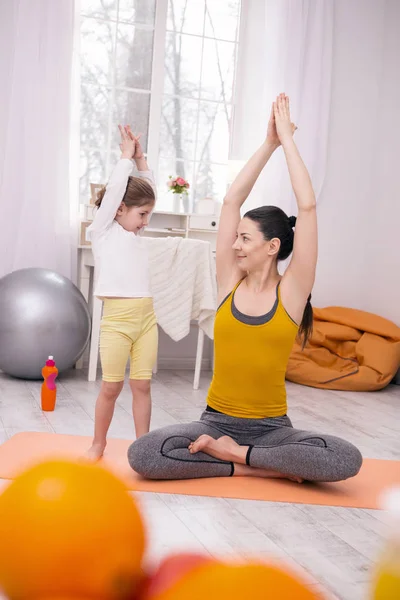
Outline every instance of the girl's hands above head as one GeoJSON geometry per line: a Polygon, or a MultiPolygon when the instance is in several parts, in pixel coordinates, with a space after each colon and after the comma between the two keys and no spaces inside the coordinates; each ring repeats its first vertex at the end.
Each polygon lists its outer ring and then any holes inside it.
{"type": "Polygon", "coordinates": [[[124,132],[134,146],[134,149],[132,157],[136,164],[137,169],[140,171],[148,171],[149,169],[140,141],[141,133],[135,135],[132,131],[130,125],[124,125],[124,132]]]}
{"type": "Polygon", "coordinates": [[[267,141],[270,134],[272,139],[277,140],[277,144],[284,144],[284,142],[293,138],[293,135],[297,128],[296,125],[291,122],[290,115],[289,97],[282,93],[277,98],[272,107],[270,122],[268,126],[267,141]]]}
{"type": "Polygon", "coordinates": [[[126,158],[131,160],[134,156],[136,151],[136,140],[132,139],[124,127],[120,125],[118,125],[121,137],[120,150],[121,148],[121,158],[126,158]]]}
{"type": "Polygon", "coordinates": [[[143,150],[140,143],[140,139],[142,135],[141,133],[140,133],[136,135],[132,132],[130,125],[126,125],[125,128],[126,133],[127,133],[131,140],[135,141],[135,153],[133,157],[135,160],[144,158],[144,155],[143,150]]]}

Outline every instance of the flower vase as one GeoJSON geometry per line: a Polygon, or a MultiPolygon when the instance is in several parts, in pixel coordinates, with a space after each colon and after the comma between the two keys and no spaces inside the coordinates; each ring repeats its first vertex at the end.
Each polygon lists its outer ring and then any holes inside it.
{"type": "Polygon", "coordinates": [[[173,196],[173,212],[176,213],[180,213],[181,211],[181,198],[182,194],[174,193],[173,196]]]}
{"type": "Polygon", "coordinates": [[[173,211],[175,213],[181,213],[183,210],[184,214],[189,212],[189,201],[188,194],[186,193],[174,193],[173,196],[174,196],[173,211]]]}
{"type": "Polygon", "coordinates": [[[181,195],[181,201],[183,209],[183,212],[187,214],[189,213],[189,197],[188,193],[184,193],[182,194],[181,195]]]}

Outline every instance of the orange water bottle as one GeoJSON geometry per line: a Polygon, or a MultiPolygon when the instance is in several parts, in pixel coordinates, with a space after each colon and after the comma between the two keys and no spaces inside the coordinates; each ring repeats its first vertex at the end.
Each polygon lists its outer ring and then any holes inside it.
{"type": "Polygon", "coordinates": [[[58,374],[58,370],[56,366],[54,361],[53,356],[49,356],[47,361],[45,365],[42,370],[42,375],[44,379],[41,390],[41,406],[43,411],[54,411],[55,407],[56,399],[56,385],[55,380],[58,374]]]}

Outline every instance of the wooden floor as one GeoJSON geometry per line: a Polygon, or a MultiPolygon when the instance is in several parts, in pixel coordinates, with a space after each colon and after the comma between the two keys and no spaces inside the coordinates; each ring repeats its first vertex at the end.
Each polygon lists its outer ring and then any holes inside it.
{"type": "MultiPolygon", "coordinates": [[[[215,556],[272,558],[303,570],[310,586],[327,591],[327,598],[339,598],[345,600],[367,600],[371,568],[378,554],[385,531],[385,514],[380,511],[236,500],[141,493],[140,500],[150,533],[149,561],[154,561],[173,550],[195,550],[215,556]]],[[[342,436],[357,445],[366,457],[400,459],[400,388],[394,385],[378,393],[351,393],[324,391],[288,384],[289,413],[295,427],[342,436]]],[[[0,373],[0,443],[19,431],[43,431],[87,435],[92,435],[94,410],[99,384],[86,382],[84,372],[73,371],[59,380],[57,406],[55,413],[43,413],[40,409],[40,382],[26,382],[10,379],[0,373]]],[[[200,391],[192,390],[192,372],[163,371],[157,375],[153,384],[153,411],[152,428],[197,419],[204,405],[210,374],[202,375],[200,391]]],[[[126,387],[120,396],[110,434],[114,437],[131,439],[133,435],[130,392],[126,387]]]]}

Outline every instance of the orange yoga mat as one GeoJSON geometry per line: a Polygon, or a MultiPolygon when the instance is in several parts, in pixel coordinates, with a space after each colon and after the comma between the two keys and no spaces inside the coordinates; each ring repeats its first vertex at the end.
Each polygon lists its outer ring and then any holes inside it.
{"type": "MultiPolygon", "coordinates": [[[[360,473],[355,477],[344,482],[319,484],[311,483],[298,484],[284,480],[241,477],[217,478],[170,481],[159,481],[143,480],[131,469],[127,461],[127,450],[131,442],[127,440],[117,439],[109,439],[107,450],[101,464],[122,479],[130,490],[150,492],[270,501],[363,508],[380,508],[380,496],[385,489],[395,485],[400,485],[400,461],[365,459],[360,473]]],[[[54,458],[80,458],[89,447],[91,442],[90,437],[35,432],[23,432],[15,435],[0,446],[0,479],[14,479],[22,470],[45,459],[54,458]]]]}

